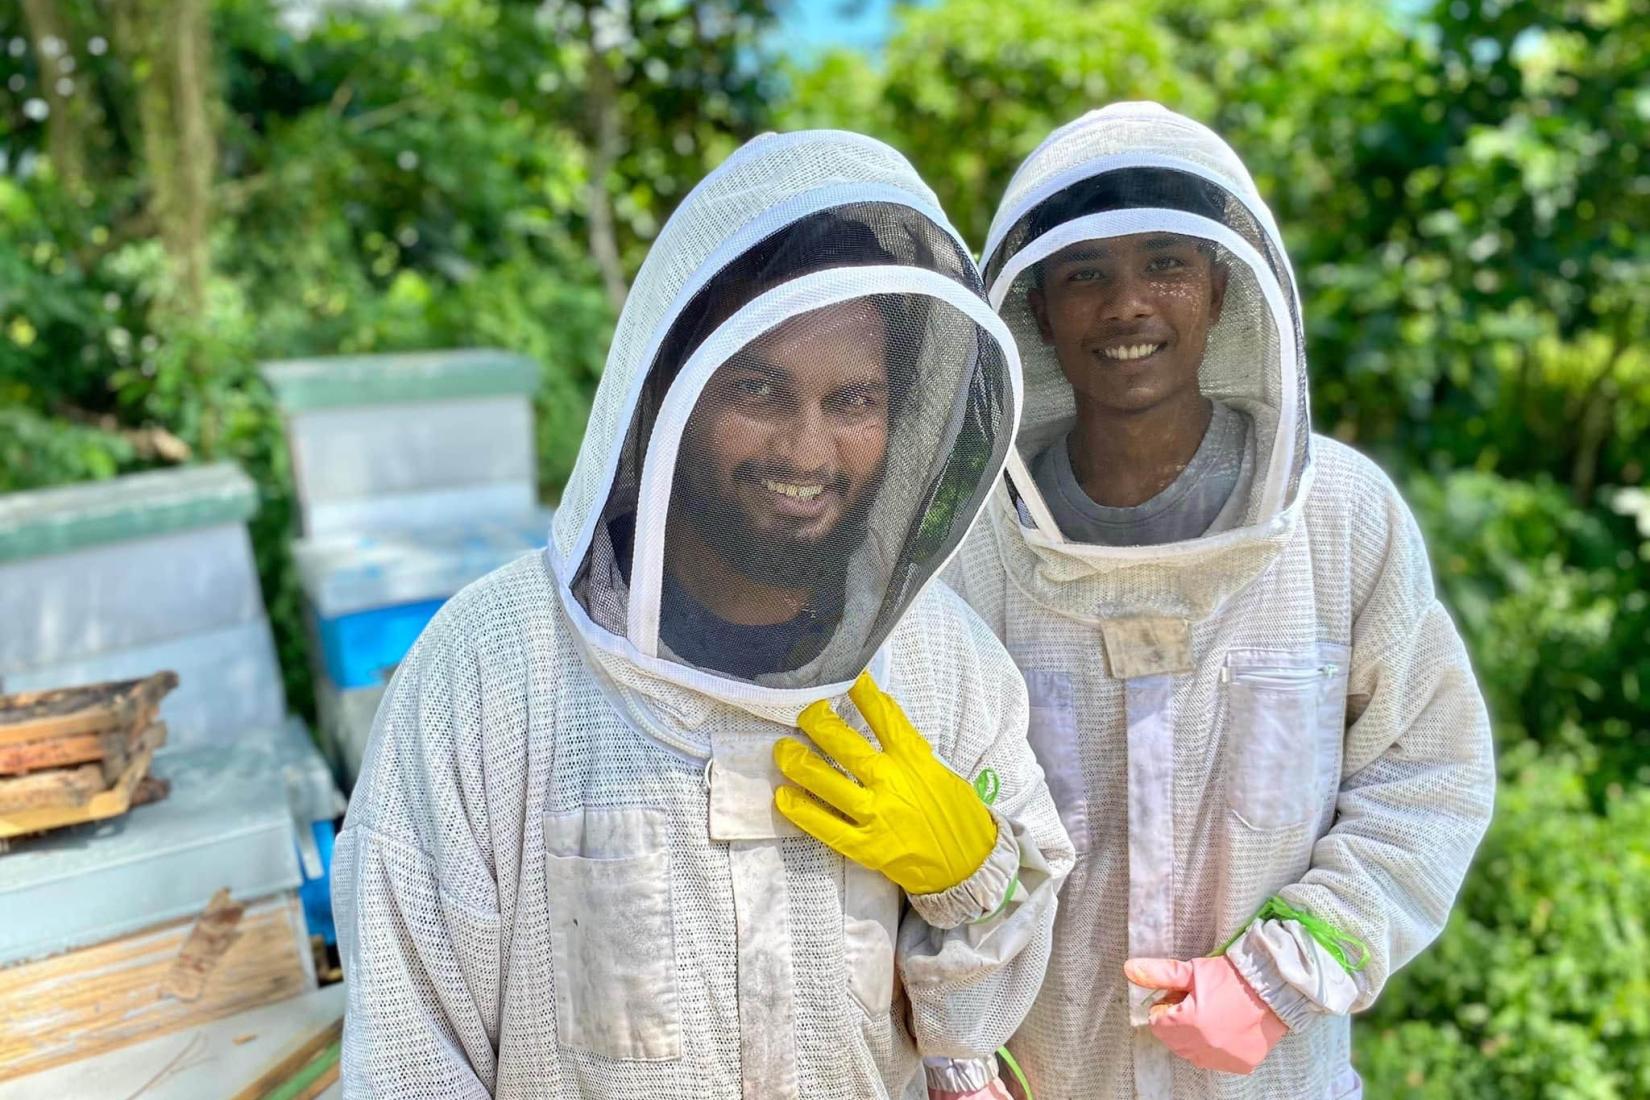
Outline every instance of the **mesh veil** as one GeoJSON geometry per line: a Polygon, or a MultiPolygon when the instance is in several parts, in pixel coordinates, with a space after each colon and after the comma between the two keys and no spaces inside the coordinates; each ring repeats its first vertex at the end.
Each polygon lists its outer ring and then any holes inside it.
{"type": "MultiPolygon", "coordinates": [[[[642,357],[610,368],[602,389],[629,388],[622,437],[605,457],[612,472],[601,492],[589,492],[590,470],[576,471],[570,495],[583,480],[591,511],[564,549],[558,525],[554,558],[589,632],[633,650],[655,670],[723,695],[812,690],[844,684],[863,669],[919,591],[956,549],[1007,459],[1018,410],[1018,362],[1006,332],[986,303],[978,272],[954,232],[925,197],[881,184],[830,181],[787,195],[782,187],[680,282],[671,310],[660,311],[642,357]]],[[[692,195],[671,222],[707,217],[692,195]]],[[[673,227],[668,224],[654,250],[670,247],[673,227]]],[[[631,301],[646,291],[646,267],[631,301]]],[[[695,194],[716,189],[717,172],[695,194]]],[[[589,428],[598,431],[604,394],[589,428]]],[[[749,172],[743,162],[717,171],[749,172]]],[[[589,440],[579,464],[594,456],[589,440]]]]}
{"type": "MultiPolygon", "coordinates": [[[[1202,127],[1150,105],[1125,104],[1092,114],[1053,134],[1015,177],[991,232],[983,267],[991,298],[1018,341],[1026,378],[1026,408],[1017,445],[1022,462],[1010,465],[1010,490],[1025,504],[1035,528],[1051,524],[1025,468],[1076,421],[1075,398],[1055,353],[1040,334],[1030,298],[1053,257],[1086,243],[1105,248],[1125,238],[1192,240],[1226,280],[1223,308],[1208,334],[1198,378],[1203,395],[1244,412],[1252,425],[1256,472],[1240,523],[1250,527],[1276,518],[1297,496],[1307,463],[1310,440],[1304,346],[1293,276],[1272,220],[1248,176],[1226,146],[1202,127]]],[[[1132,550],[1072,545],[1078,554],[1129,556],[1132,550]]]]}

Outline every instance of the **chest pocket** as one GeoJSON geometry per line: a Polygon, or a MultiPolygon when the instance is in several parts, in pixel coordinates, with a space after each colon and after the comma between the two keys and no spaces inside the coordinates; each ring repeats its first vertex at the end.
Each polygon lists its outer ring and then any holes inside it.
{"type": "Polygon", "coordinates": [[[1286,828],[1311,821],[1323,807],[1337,775],[1345,726],[1348,649],[1328,642],[1308,651],[1232,650],[1222,671],[1228,698],[1229,739],[1232,749],[1227,784],[1228,805],[1245,824],[1257,830],[1286,828]]]}
{"type": "Polygon", "coordinates": [[[1028,741],[1045,774],[1045,779],[1066,830],[1078,854],[1088,851],[1087,794],[1083,774],[1072,678],[1069,674],[1028,669],[1024,674],[1030,703],[1028,741]]]}
{"type": "Polygon", "coordinates": [[[900,915],[901,895],[899,888],[880,873],[844,860],[843,903],[845,953],[850,994],[867,1016],[877,1019],[887,1015],[892,1005],[896,980],[895,945],[900,915]]]}
{"type": "Polygon", "coordinates": [[[543,824],[558,1037],[562,1046],[611,1058],[662,1061],[681,1056],[681,1036],[670,903],[667,820],[664,810],[649,808],[586,809],[544,816],[543,824]]]}

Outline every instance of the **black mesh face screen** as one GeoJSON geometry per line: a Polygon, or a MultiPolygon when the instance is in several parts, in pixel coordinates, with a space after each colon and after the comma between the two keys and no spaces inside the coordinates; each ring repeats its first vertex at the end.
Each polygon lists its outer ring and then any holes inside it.
{"type": "Polygon", "coordinates": [[[952,235],[909,208],[886,203],[824,210],[776,232],[720,269],[674,319],[644,385],[595,543],[573,584],[595,621],[618,622],[637,585],[632,573],[638,540],[663,540],[657,633],[661,655],[723,677],[779,687],[842,682],[861,670],[917,592],[961,540],[1006,453],[1013,412],[1011,359],[974,317],[929,293],[900,289],[900,267],[938,274],[980,297],[978,274],[952,235]],[[762,294],[817,272],[846,267],[868,268],[863,296],[776,306],[762,294]],[[642,500],[648,449],[656,433],[680,433],[667,495],[642,500]],[[681,369],[714,332],[719,362],[683,377],[681,369]],[[692,408],[663,420],[667,394],[677,409],[692,408]]]}

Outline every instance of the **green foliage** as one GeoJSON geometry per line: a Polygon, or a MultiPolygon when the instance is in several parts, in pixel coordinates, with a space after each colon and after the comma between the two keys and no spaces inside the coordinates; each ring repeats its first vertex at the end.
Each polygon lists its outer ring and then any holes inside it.
{"type": "Polygon", "coordinates": [[[70,482],[110,478],[134,461],[134,449],[128,441],[107,432],[50,419],[25,408],[0,408],[0,492],[13,492],[70,482]]]}
{"type": "Polygon", "coordinates": [[[1612,784],[1650,784],[1650,731],[1646,725],[1641,685],[1650,683],[1650,612],[1650,541],[1641,541],[1626,519],[1601,510],[1583,510],[1544,474],[1529,482],[1463,469],[1439,478],[1419,476],[1409,482],[1409,499],[1425,527],[1442,593],[1469,645],[1504,748],[1530,738],[1584,754],[1589,763],[1589,787],[1597,798],[1612,784]]]}
{"type": "Polygon", "coordinates": [[[1497,815],[1444,936],[1393,982],[1361,1026],[1357,1056],[1372,1096],[1412,1099],[1467,1096],[1514,1100],[1625,1100],[1650,1094],[1650,788],[1615,789],[1595,813],[1584,767],[1573,757],[1540,752],[1528,742],[1505,755],[1497,815]]]}
{"type": "Polygon", "coordinates": [[[1377,456],[1402,482],[1432,547],[1441,594],[1459,622],[1490,701],[1506,777],[1498,819],[1441,942],[1395,978],[1358,1036],[1370,1096],[1622,1099],[1650,1094],[1645,918],[1650,901],[1650,497],[1644,491],[1650,448],[1650,173],[1650,9],[1645,0],[1505,0],[1383,5],[1351,0],[1057,0],[1029,5],[967,0],[901,6],[883,57],[828,50],[804,65],[775,63],[760,44],[771,1],[414,0],[406,5],[331,5],[304,35],[284,23],[273,0],[215,0],[212,7],[219,149],[210,286],[198,316],[167,311],[169,268],[148,214],[134,100],[146,75],[107,40],[98,0],[58,0],[74,55],[86,187],[72,193],[50,160],[38,69],[19,4],[0,8],[0,492],[105,476],[189,456],[240,461],[263,492],[253,540],[293,705],[310,705],[306,640],[290,556],[292,485],[282,432],[256,362],[299,355],[494,344],[533,355],[544,371],[536,405],[541,484],[553,495],[570,471],[612,326],[596,209],[612,214],[611,257],[632,272],[675,202],[739,141],[769,126],[840,126],[879,135],[909,154],[969,241],[982,245],[997,199],[1020,160],[1054,127],[1103,102],[1149,97],[1207,121],[1242,154],[1284,230],[1305,306],[1317,425],[1377,456]]]}

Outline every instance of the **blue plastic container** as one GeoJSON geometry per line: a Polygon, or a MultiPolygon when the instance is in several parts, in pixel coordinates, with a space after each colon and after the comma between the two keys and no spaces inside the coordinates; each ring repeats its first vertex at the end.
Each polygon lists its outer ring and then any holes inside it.
{"type": "Polygon", "coordinates": [[[446,601],[445,597],[369,609],[317,620],[317,630],[328,676],[337,687],[349,689],[380,685],[386,682],[427,624],[446,601]]]}
{"type": "Polygon", "coordinates": [[[335,836],[333,823],[329,820],[312,822],[309,827],[320,864],[320,874],[312,877],[301,845],[299,849],[299,862],[304,878],[299,890],[309,932],[315,935],[321,935],[328,946],[335,945],[337,941],[331,901],[331,872],[335,836]]]}

